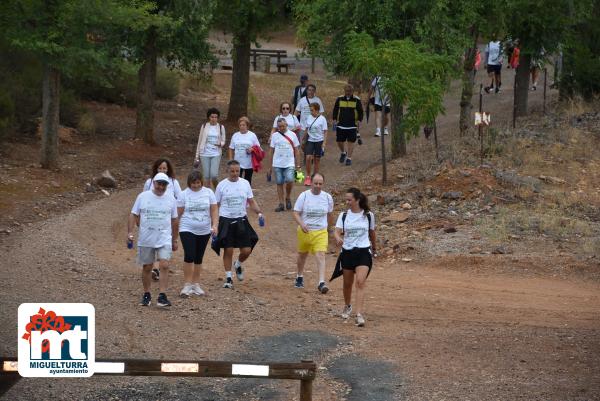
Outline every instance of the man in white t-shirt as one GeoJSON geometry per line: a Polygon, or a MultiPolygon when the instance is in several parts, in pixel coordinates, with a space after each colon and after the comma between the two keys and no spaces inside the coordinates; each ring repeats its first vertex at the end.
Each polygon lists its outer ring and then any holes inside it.
{"type": "Polygon", "coordinates": [[[316,96],[316,86],[313,84],[308,84],[306,90],[306,96],[302,97],[299,101],[295,109],[295,115],[299,118],[301,129],[298,138],[301,143],[307,127],[306,121],[311,115],[310,108],[310,104],[314,103],[318,103],[320,106],[320,113],[324,115],[325,110],[321,99],[316,96]]]}
{"type": "MultiPolygon", "coordinates": [[[[372,80],[368,95],[369,102],[374,96],[374,108],[376,112],[376,127],[377,125],[375,136],[377,137],[381,136],[381,131],[383,127],[384,135],[389,135],[388,127],[389,123],[390,105],[390,98],[384,91],[382,78],[380,76],[376,76],[372,80]],[[383,124],[382,121],[382,112],[383,114],[383,124]]],[[[367,107],[371,107],[368,104],[367,107]]]]}
{"type": "Polygon", "coordinates": [[[291,198],[291,193],[295,177],[295,173],[296,169],[300,169],[300,162],[298,150],[299,144],[297,137],[293,132],[288,130],[287,122],[285,118],[279,118],[277,122],[278,127],[277,131],[273,133],[270,143],[271,168],[269,174],[275,173],[279,203],[278,207],[274,211],[279,212],[292,209],[291,198]],[[285,185],[285,207],[284,204],[284,183],[285,185]]]}
{"type": "Polygon", "coordinates": [[[325,254],[328,249],[328,226],[332,224],[333,201],[332,196],[328,193],[322,190],[324,179],[323,175],[319,173],[315,173],[312,177],[311,182],[311,189],[303,192],[298,198],[294,206],[294,218],[298,224],[297,233],[298,248],[297,267],[297,277],[295,281],[295,288],[304,288],[303,272],[308,253],[314,254],[316,259],[319,273],[319,283],[317,289],[323,294],[328,293],[328,288],[325,282],[325,254]]]}
{"type": "Polygon", "coordinates": [[[493,35],[492,41],[487,44],[485,48],[485,53],[484,64],[487,69],[488,75],[491,80],[490,86],[485,87],[484,89],[488,94],[495,86],[495,93],[499,93],[501,89],[501,75],[503,59],[503,48],[500,41],[496,40],[496,35],[493,35]]]}
{"type": "Polygon", "coordinates": [[[143,192],[137,197],[128,220],[128,243],[133,242],[135,225],[139,226],[137,262],[142,266],[142,280],[144,292],[140,306],[149,306],[151,302],[150,290],[152,279],[152,269],[155,261],[158,260],[160,269],[159,284],[160,292],[156,303],[160,307],[172,306],[165,293],[168,287],[168,263],[173,251],[177,250],[177,241],[178,225],[176,201],[174,197],[165,195],[167,186],[170,181],[168,176],[163,173],[159,173],[154,176],[152,190],[143,192]]]}
{"type": "Polygon", "coordinates": [[[228,177],[220,182],[216,187],[215,195],[219,208],[219,222],[217,239],[212,242],[212,248],[218,255],[222,247],[224,249],[223,256],[224,269],[226,273],[226,279],[223,287],[233,289],[232,270],[232,264],[234,248],[239,248],[239,258],[233,263],[238,281],[244,280],[242,263],[247,260],[258,240],[258,236],[248,221],[246,207],[248,206],[258,214],[260,226],[264,225],[264,217],[254,198],[251,187],[247,180],[240,178],[240,163],[235,160],[230,160],[227,164],[228,177]]]}

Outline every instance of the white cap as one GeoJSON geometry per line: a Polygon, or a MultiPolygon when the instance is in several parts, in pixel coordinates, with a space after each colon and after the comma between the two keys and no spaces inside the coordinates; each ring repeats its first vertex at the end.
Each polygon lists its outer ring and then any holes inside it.
{"type": "Polygon", "coordinates": [[[163,181],[169,183],[169,178],[165,173],[159,172],[154,176],[153,181],[163,181]]]}

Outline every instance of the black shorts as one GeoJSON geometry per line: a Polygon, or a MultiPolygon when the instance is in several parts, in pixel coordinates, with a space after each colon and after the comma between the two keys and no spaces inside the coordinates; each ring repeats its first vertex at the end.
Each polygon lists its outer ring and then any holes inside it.
{"type": "Polygon", "coordinates": [[[336,141],[339,142],[349,142],[353,143],[356,142],[357,138],[357,130],[356,128],[352,128],[346,129],[337,127],[336,132],[336,141]]]}
{"type": "MultiPolygon", "coordinates": [[[[380,105],[375,104],[374,107],[375,111],[382,111],[382,106],[380,105]]],[[[388,114],[389,114],[391,110],[390,107],[391,106],[385,106],[385,113],[388,114]]]]}
{"type": "Polygon", "coordinates": [[[315,142],[307,141],[304,151],[305,155],[312,155],[320,158],[322,155],[322,149],[323,141],[315,142]]]}
{"type": "Polygon", "coordinates": [[[210,236],[210,234],[202,235],[196,235],[190,232],[180,232],[179,234],[184,252],[184,262],[187,263],[202,264],[203,258],[210,236]]]}
{"type": "Polygon", "coordinates": [[[343,249],[340,255],[340,260],[342,269],[350,270],[355,271],[357,266],[367,266],[369,269],[369,274],[372,267],[372,256],[370,248],[354,248],[350,250],[343,249]]]}
{"type": "Polygon", "coordinates": [[[248,247],[253,248],[258,241],[258,236],[248,221],[247,217],[237,218],[229,218],[221,216],[219,218],[218,234],[217,239],[212,245],[213,250],[218,253],[217,249],[224,248],[244,248],[248,247]]]}
{"type": "Polygon", "coordinates": [[[502,65],[492,65],[488,64],[487,69],[488,75],[489,73],[500,74],[502,69],[502,65]]]}

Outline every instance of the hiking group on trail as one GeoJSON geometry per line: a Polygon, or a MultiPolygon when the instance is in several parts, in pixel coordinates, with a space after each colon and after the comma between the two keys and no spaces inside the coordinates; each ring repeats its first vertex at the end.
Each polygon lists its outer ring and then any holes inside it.
{"type": "MultiPolygon", "coordinates": [[[[225,127],[219,122],[220,111],[211,107],[206,114],[207,120],[200,128],[192,170],[187,177],[187,188],[182,191],[171,162],[163,157],[152,164],[152,177],[145,182],[143,190],[137,197],[128,219],[128,247],[132,247],[135,228],[138,227],[137,263],[142,266],[143,297],[139,305],[148,306],[152,304],[151,281],[159,281],[159,293],[155,304],[160,307],[172,306],[167,296],[169,263],[180,239],[184,254],[183,267],[184,281],[180,297],[201,296],[206,293],[199,283],[205,251],[209,243],[213,251],[222,257],[225,274],[224,289],[234,289],[233,270],[239,283],[244,280],[245,270],[243,266],[260,240],[246,211],[250,209],[258,216],[258,225],[265,228],[265,218],[254,196],[251,184],[253,176],[268,159],[267,180],[276,179],[278,203],[275,212],[293,211],[292,215],[297,227],[297,271],[294,287],[304,288],[304,269],[309,255],[314,255],[319,277],[316,287],[319,293],[326,294],[329,290],[326,281],[326,254],[331,233],[341,250],[331,280],[342,275],[344,305],[341,316],[348,320],[352,311],[352,291],[355,286],[355,309],[357,326],[365,326],[364,310],[365,282],[371,270],[376,249],[375,216],[370,212],[366,196],[356,188],[349,188],[345,195],[347,209],[333,222],[333,196],[323,190],[325,176],[320,170],[320,158],[325,155],[328,127],[322,102],[316,95],[316,87],[303,75],[291,102],[282,102],[268,140],[269,152],[263,151],[249,119],[242,116],[238,121],[239,131],[231,136],[227,150],[226,178],[219,181],[219,170],[226,141],[225,127]],[[310,187],[293,200],[292,193],[294,182],[310,187]],[[303,163],[307,173],[305,178],[301,170],[303,163]],[[236,247],[239,255],[233,258],[236,247]]],[[[339,163],[351,165],[353,146],[359,137],[358,130],[364,113],[360,98],[354,96],[352,85],[346,85],[342,96],[338,97],[333,108],[333,124],[340,153],[339,163]]],[[[389,113],[385,95],[374,80],[376,94],[382,102],[380,112],[389,113]]]]}

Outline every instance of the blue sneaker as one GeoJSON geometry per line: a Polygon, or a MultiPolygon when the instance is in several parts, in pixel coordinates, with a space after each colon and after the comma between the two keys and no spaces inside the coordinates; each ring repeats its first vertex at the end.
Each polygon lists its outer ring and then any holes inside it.
{"type": "Polygon", "coordinates": [[[162,307],[170,307],[171,305],[171,303],[167,298],[165,293],[160,293],[157,299],[157,306],[162,307]]]}
{"type": "Polygon", "coordinates": [[[297,277],[294,284],[295,288],[304,288],[304,286],[303,277],[297,277]]]}
{"type": "Polygon", "coordinates": [[[346,167],[347,166],[350,166],[352,164],[352,160],[349,158],[347,158],[345,162],[346,167]]]}

